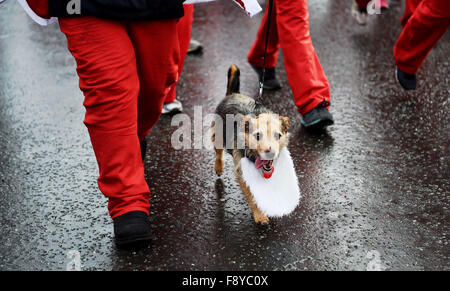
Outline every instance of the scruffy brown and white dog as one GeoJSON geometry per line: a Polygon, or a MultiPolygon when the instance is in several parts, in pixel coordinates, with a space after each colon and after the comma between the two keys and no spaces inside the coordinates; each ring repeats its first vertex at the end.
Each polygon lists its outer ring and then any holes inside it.
{"type": "Polygon", "coordinates": [[[289,133],[288,132],[290,121],[288,117],[283,117],[275,114],[260,104],[255,102],[253,98],[240,94],[240,72],[238,66],[232,65],[228,72],[227,92],[226,96],[216,109],[216,113],[222,124],[222,131],[217,130],[217,119],[211,126],[216,128],[213,132],[212,139],[216,154],[216,158],[214,168],[216,173],[220,176],[224,170],[224,159],[223,155],[225,148],[228,153],[232,154],[235,167],[235,173],[239,183],[252,211],[255,222],[265,224],[269,221],[268,217],[259,209],[249,188],[242,176],[242,170],[240,164],[241,159],[245,157],[255,164],[255,168],[261,171],[261,173],[266,179],[270,179],[274,171],[274,161],[276,161],[282,149],[287,146],[289,133]],[[232,117],[233,117],[233,122],[226,122],[232,117]]]}

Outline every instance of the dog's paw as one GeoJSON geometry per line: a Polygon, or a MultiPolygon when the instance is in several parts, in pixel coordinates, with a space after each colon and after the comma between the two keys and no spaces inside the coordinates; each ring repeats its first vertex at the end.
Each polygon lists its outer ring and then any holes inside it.
{"type": "Polygon", "coordinates": [[[259,216],[254,216],[254,219],[257,224],[266,225],[269,223],[269,218],[267,216],[263,215],[257,215],[259,216]]]}
{"type": "Polygon", "coordinates": [[[216,160],[215,162],[214,169],[217,175],[220,176],[221,176],[224,170],[224,161],[222,160],[216,160]]]}

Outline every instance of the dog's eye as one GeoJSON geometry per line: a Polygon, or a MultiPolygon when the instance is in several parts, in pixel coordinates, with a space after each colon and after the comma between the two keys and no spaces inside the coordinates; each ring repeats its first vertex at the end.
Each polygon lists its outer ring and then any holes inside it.
{"type": "Polygon", "coordinates": [[[274,135],[276,140],[279,140],[280,139],[282,135],[279,133],[275,133],[274,135]]]}
{"type": "Polygon", "coordinates": [[[262,133],[258,133],[260,132],[256,133],[255,132],[254,136],[257,141],[260,141],[262,137],[262,133]]]}

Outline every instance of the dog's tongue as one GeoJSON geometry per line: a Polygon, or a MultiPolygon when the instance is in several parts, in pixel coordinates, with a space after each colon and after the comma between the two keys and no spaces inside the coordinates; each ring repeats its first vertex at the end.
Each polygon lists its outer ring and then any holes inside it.
{"type": "Polygon", "coordinates": [[[255,167],[256,169],[260,169],[263,166],[270,162],[269,160],[263,160],[259,157],[258,157],[255,162],[255,167]]]}

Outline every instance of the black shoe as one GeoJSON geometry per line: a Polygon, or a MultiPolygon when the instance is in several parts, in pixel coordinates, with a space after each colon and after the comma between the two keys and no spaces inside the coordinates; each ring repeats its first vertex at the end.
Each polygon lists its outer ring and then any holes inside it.
{"type": "Polygon", "coordinates": [[[325,128],[326,127],[334,124],[334,120],[332,115],[326,108],[321,105],[319,105],[319,106],[313,109],[304,115],[302,120],[301,123],[306,129],[311,130],[320,130],[325,128]]]}
{"type": "Polygon", "coordinates": [[[150,224],[148,220],[148,215],[141,211],[133,211],[119,216],[113,219],[114,227],[115,240],[116,244],[119,248],[127,248],[142,247],[147,246],[151,238],[150,231],[150,224]]]}
{"type": "Polygon", "coordinates": [[[404,72],[397,68],[396,69],[396,78],[400,85],[406,90],[415,90],[417,85],[417,82],[416,75],[412,74],[408,74],[404,72]]]}
{"type": "Polygon", "coordinates": [[[147,145],[146,139],[144,137],[144,140],[140,142],[140,146],[142,161],[144,161],[146,155],[147,145]]]}
{"type": "MultiPolygon", "coordinates": [[[[278,80],[276,76],[275,67],[273,68],[266,68],[264,84],[263,88],[269,90],[276,90],[281,89],[281,85],[279,80],[278,80]]],[[[262,68],[251,65],[251,66],[255,71],[258,75],[260,83],[262,80],[262,75],[263,71],[262,68]]]]}

